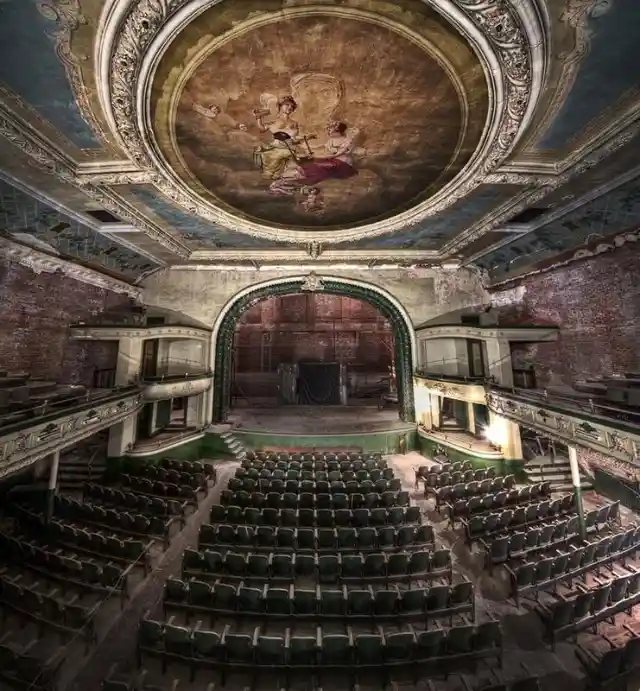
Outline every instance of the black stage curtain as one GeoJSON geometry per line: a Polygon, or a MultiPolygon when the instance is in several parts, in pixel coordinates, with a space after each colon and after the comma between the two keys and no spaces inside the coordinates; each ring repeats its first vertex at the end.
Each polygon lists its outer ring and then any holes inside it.
{"type": "Polygon", "coordinates": [[[300,362],[298,380],[298,400],[301,405],[340,405],[340,365],[336,363],[330,363],[300,362]]]}

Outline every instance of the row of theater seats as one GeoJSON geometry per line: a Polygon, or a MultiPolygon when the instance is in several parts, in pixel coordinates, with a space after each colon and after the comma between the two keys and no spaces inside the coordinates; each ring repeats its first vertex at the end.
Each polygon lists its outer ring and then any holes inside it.
{"type": "Polygon", "coordinates": [[[538,487],[534,487],[535,498],[532,498],[532,493],[528,487],[524,487],[519,490],[504,491],[485,495],[481,497],[477,496],[470,499],[460,499],[454,502],[446,504],[450,525],[454,527],[458,520],[465,519],[491,512],[496,512],[506,508],[516,509],[526,507],[534,503],[538,504],[542,495],[537,491],[538,487]]]}
{"type": "Polygon", "coordinates": [[[357,529],[349,527],[325,528],[299,528],[221,524],[215,525],[203,524],[199,532],[199,548],[215,548],[232,546],[237,549],[244,550],[313,551],[347,552],[352,551],[385,551],[422,549],[434,546],[434,533],[431,525],[418,525],[371,527],[357,529]]]}
{"type": "Polygon", "coordinates": [[[420,508],[416,506],[397,506],[389,508],[382,507],[373,509],[363,508],[355,509],[345,508],[336,510],[304,508],[297,509],[289,508],[278,509],[269,507],[259,508],[252,506],[217,505],[211,508],[211,522],[216,523],[266,525],[290,527],[311,526],[350,526],[358,528],[369,526],[399,525],[419,522],[421,518],[420,508]]]}
{"type": "Polygon", "coordinates": [[[183,559],[183,576],[208,580],[214,579],[292,582],[299,578],[326,583],[406,582],[430,580],[440,578],[451,580],[452,572],[451,552],[446,549],[431,551],[422,550],[413,552],[325,554],[304,552],[300,553],[249,553],[186,550],[183,559]]]}
{"type": "Polygon", "coordinates": [[[207,615],[213,627],[216,619],[232,617],[245,617],[319,621],[335,619],[349,622],[378,618],[381,622],[417,620],[423,622],[442,618],[452,620],[453,616],[471,614],[473,620],[475,603],[472,583],[466,580],[453,585],[435,585],[425,588],[400,589],[396,585],[374,590],[372,586],[349,589],[345,586],[338,589],[296,587],[292,585],[284,588],[267,584],[260,588],[217,581],[212,584],[196,580],[169,579],[165,586],[163,604],[165,613],[170,610],[181,610],[187,614],[187,622],[192,615],[207,615]]]}
{"type": "MultiPolygon", "coordinates": [[[[94,483],[84,482],[82,488],[82,503],[93,502],[110,507],[126,508],[130,511],[141,513],[154,519],[158,517],[177,517],[182,519],[187,507],[187,503],[172,499],[166,500],[159,497],[151,497],[127,490],[123,490],[94,483]]],[[[62,499],[72,502],[77,500],[60,497],[62,499]]]]}
{"type": "Polygon", "coordinates": [[[317,472],[331,472],[335,471],[346,472],[350,471],[357,472],[364,470],[371,472],[378,470],[383,470],[387,468],[387,461],[383,459],[371,459],[365,460],[326,460],[322,459],[312,460],[267,460],[263,461],[257,460],[250,461],[244,458],[241,463],[241,468],[249,471],[253,470],[260,472],[264,470],[288,472],[291,470],[317,472]]]}
{"type": "Polygon", "coordinates": [[[602,567],[634,556],[640,546],[640,532],[635,527],[625,531],[602,537],[597,537],[588,542],[568,546],[566,551],[554,550],[548,557],[543,552],[538,561],[525,561],[507,567],[511,578],[511,593],[517,604],[520,597],[524,595],[552,589],[561,582],[571,582],[588,571],[599,571],[602,567]]]}
{"type": "Polygon", "coordinates": [[[509,493],[516,492],[529,495],[528,498],[535,498],[539,496],[546,496],[550,494],[550,483],[542,483],[531,485],[526,485],[516,491],[514,476],[497,477],[492,480],[474,481],[443,486],[429,492],[434,495],[437,509],[444,504],[451,503],[463,499],[473,499],[482,498],[488,494],[505,492],[509,493]]]}
{"type": "Polygon", "coordinates": [[[487,515],[472,516],[467,519],[461,519],[465,532],[466,538],[469,543],[475,540],[490,537],[502,533],[514,530],[522,529],[575,512],[575,497],[571,493],[556,499],[543,501],[491,513],[487,515]]]}
{"type": "Polygon", "coordinates": [[[345,469],[327,470],[309,470],[295,467],[285,470],[276,467],[272,469],[264,468],[260,470],[256,468],[247,468],[240,466],[235,470],[234,477],[241,479],[253,479],[310,481],[317,482],[327,481],[331,482],[338,481],[345,482],[355,480],[359,482],[370,480],[374,482],[381,479],[388,480],[394,479],[393,469],[386,467],[382,469],[376,467],[372,469],[363,468],[358,470],[345,469]]]}
{"type": "Polygon", "coordinates": [[[324,494],[281,492],[270,492],[266,494],[259,491],[250,493],[243,490],[236,491],[229,489],[223,491],[220,496],[220,505],[233,506],[252,506],[257,508],[324,509],[338,510],[343,509],[350,509],[355,510],[361,508],[371,509],[385,507],[389,508],[396,506],[405,507],[409,505],[409,492],[402,490],[398,491],[386,490],[380,494],[376,492],[348,494],[324,494]]]}
{"type": "Polygon", "coordinates": [[[337,451],[315,451],[299,452],[277,451],[259,451],[249,450],[241,465],[247,467],[250,463],[281,462],[292,462],[296,463],[309,462],[348,462],[352,463],[357,462],[375,462],[379,464],[379,467],[386,467],[386,460],[382,458],[382,454],[377,452],[337,451]]]}
{"type": "Polygon", "coordinates": [[[313,672],[321,677],[339,670],[353,675],[365,670],[375,670],[387,680],[394,667],[408,668],[418,680],[428,670],[451,671],[468,661],[489,658],[501,659],[503,643],[499,622],[491,621],[476,625],[471,623],[446,629],[439,628],[417,631],[408,623],[402,632],[385,632],[380,626],[375,632],[338,634],[325,632],[319,626],[315,635],[293,633],[288,629],[281,634],[263,633],[258,625],[251,633],[236,632],[228,625],[216,630],[205,630],[198,625],[194,627],[179,626],[145,617],[141,622],[138,635],[138,654],[140,662],[145,655],[160,658],[165,666],[172,662],[188,663],[194,678],[199,668],[210,666],[221,672],[223,685],[227,671],[236,668],[250,668],[256,676],[264,669],[281,668],[288,674],[313,672]]]}
{"type": "Polygon", "coordinates": [[[229,481],[228,489],[232,491],[246,491],[250,492],[259,491],[265,493],[271,492],[308,493],[316,494],[321,493],[343,493],[347,494],[392,491],[398,491],[402,488],[400,479],[357,480],[353,479],[345,482],[338,480],[331,481],[325,480],[269,479],[265,478],[258,479],[246,478],[234,478],[229,481]]]}
{"type": "MultiPolygon", "coordinates": [[[[6,514],[0,536],[0,609],[7,627],[0,649],[0,685],[36,691],[54,689],[67,660],[83,656],[77,645],[91,646],[110,615],[104,603],[115,596],[123,606],[130,592],[144,577],[157,553],[153,547],[160,540],[167,544],[172,526],[181,527],[185,504],[152,494],[148,496],[131,488],[123,489],[121,478],[112,472],[110,482],[115,479],[119,487],[94,484],[85,484],[83,501],[64,496],[55,497],[53,519],[49,521],[35,499],[8,502],[3,507],[6,514]]],[[[202,463],[191,468],[183,462],[165,462],[167,472],[179,472],[184,485],[201,492],[202,463]],[[184,474],[193,471],[188,479],[184,474]]],[[[205,487],[215,480],[215,472],[208,472],[205,487]]]]}

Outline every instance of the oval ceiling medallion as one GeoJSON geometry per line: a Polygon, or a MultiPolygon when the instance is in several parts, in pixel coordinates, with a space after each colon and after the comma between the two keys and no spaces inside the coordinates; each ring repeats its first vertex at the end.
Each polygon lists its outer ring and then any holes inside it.
{"type": "Polygon", "coordinates": [[[155,73],[152,112],[154,148],[164,167],[185,191],[219,212],[264,229],[285,229],[302,237],[366,227],[411,211],[441,190],[465,168],[482,139],[489,112],[488,80],[476,55],[458,33],[428,6],[404,1],[418,11],[406,11],[372,0],[365,11],[349,1],[340,6],[303,4],[270,12],[223,2],[203,13],[174,38],[155,73]]]}

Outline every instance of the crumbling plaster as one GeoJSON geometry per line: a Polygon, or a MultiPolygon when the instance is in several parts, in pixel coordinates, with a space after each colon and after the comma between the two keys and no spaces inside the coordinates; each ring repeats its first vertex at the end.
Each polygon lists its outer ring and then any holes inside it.
{"type": "MultiPolygon", "coordinates": [[[[319,276],[330,276],[367,282],[388,292],[399,301],[407,311],[414,325],[449,311],[489,302],[489,296],[482,286],[477,273],[463,269],[456,271],[446,271],[438,269],[365,269],[349,270],[339,269],[319,270],[314,271],[319,276]]],[[[309,274],[294,268],[277,270],[243,271],[200,269],[192,267],[175,267],[161,270],[146,278],[142,284],[146,304],[176,310],[212,326],[224,305],[242,290],[257,283],[292,276],[309,274]]]]}

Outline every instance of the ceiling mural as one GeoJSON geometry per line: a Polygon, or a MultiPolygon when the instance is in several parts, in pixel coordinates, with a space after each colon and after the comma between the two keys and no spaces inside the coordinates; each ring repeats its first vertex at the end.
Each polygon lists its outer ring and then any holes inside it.
{"type": "Polygon", "coordinates": [[[183,174],[196,180],[213,202],[261,223],[304,229],[309,226],[340,228],[376,221],[404,210],[432,194],[460,171],[475,147],[459,148],[465,134],[464,94],[446,69],[429,50],[429,45],[417,45],[400,33],[358,17],[312,15],[261,24],[212,50],[186,81],[174,114],[176,155],[184,162],[183,174]]]}
{"type": "Polygon", "coordinates": [[[424,3],[407,0],[392,4],[378,0],[310,4],[300,0],[285,3],[250,0],[239,4],[224,0],[195,18],[167,47],[154,80],[148,119],[154,124],[152,133],[141,127],[140,138],[153,166],[158,168],[168,195],[188,206],[194,205],[218,223],[260,236],[285,240],[334,242],[397,229],[388,220],[415,213],[425,216],[425,206],[466,170],[481,143],[485,145],[492,100],[483,67],[465,38],[424,3]]]}
{"type": "Polygon", "coordinates": [[[38,200],[0,179],[0,235],[60,255],[65,258],[79,260],[94,267],[130,281],[134,280],[157,267],[156,263],[132,250],[117,243],[92,228],[38,200]]]}
{"type": "Polygon", "coordinates": [[[607,238],[614,234],[635,231],[640,225],[640,176],[632,180],[563,216],[548,223],[544,223],[537,229],[521,236],[509,244],[487,254],[474,263],[487,270],[492,278],[496,280],[503,279],[512,272],[517,272],[530,263],[538,263],[568,250],[576,250],[597,240],[607,238]]]}
{"type": "Polygon", "coordinates": [[[460,261],[480,264],[496,277],[520,272],[638,224],[635,179],[640,171],[640,83],[635,65],[640,3],[630,0],[464,0],[218,0],[118,0],[125,13],[111,12],[105,0],[0,0],[0,180],[0,233],[132,281],[158,265],[210,262],[226,266],[308,260],[412,264],[460,261]],[[86,214],[101,211],[102,222],[86,214]]]}
{"type": "Polygon", "coordinates": [[[0,5],[0,82],[11,90],[41,118],[49,123],[74,145],[80,149],[101,149],[101,141],[83,117],[70,84],[64,63],[57,52],[55,33],[59,27],[54,3],[40,2],[33,0],[1,0],[0,5]]]}
{"type": "Polygon", "coordinates": [[[585,128],[630,92],[640,93],[640,81],[637,68],[638,44],[638,28],[640,24],[640,3],[626,0],[592,0],[588,2],[571,3],[559,13],[571,24],[574,15],[579,15],[587,11],[586,23],[577,74],[567,97],[555,118],[536,146],[540,149],[560,149],[566,147],[569,142],[581,134],[585,128]]]}

